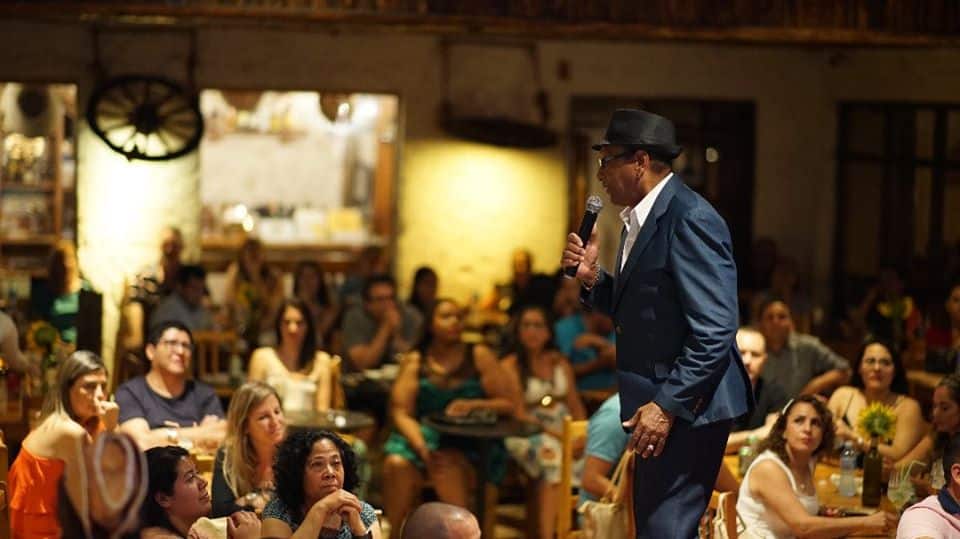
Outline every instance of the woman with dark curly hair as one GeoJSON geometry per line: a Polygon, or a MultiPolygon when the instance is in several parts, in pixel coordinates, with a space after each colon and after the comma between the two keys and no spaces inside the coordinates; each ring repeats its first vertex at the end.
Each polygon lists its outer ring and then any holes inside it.
{"type": "Polygon", "coordinates": [[[835,419],[836,434],[838,438],[853,441],[859,451],[867,451],[869,440],[864,440],[857,432],[856,427],[860,413],[870,404],[881,403],[891,408],[896,416],[896,430],[891,440],[881,440],[878,450],[882,456],[897,461],[909,452],[923,437],[925,424],[920,407],[916,400],[906,395],[908,391],[906,373],[895,349],[881,340],[871,339],[863,345],[853,365],[851,385],[838,388],[830,398],[828,406],[835,419]]]}
{"type": "Polygon", "coordinates": [[[831,449],[833,439],[832,416],[827,407],[814,396],[805,395],[789,401],[774,424],[768,436],[760,445],[760,453],[747,471],[742,481],[737,502],[737,513],[746,526],[746,536],[779,539],[813,535],[824,538],[845,536],[855,531],[883,532],[896,525],[895,517],[889,513],[878,512],[866,517],[836,518],[818,516],[820,506],[813,479],[813,474],[816,458],[822,451],[831,449]]]}
{"type": "Polygon", "coordinates": [[[347,539],[357,538],[380,539],[381,531],[373,508],[352,494],[359,481],[355,454],[347,443],[336,434],[326,431],[298,431],[290,434],[278,447],[274,462],[274,479],[277,493],[263,511],[262,536],[274,538],[347,539]]]}

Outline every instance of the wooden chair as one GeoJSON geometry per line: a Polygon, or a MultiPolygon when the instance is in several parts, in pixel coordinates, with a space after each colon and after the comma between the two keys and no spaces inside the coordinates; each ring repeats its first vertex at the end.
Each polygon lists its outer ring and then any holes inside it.
{"type": "Polygon", "coordinates": [[[344,389],[342,383],[342,359],[335,355],[331,357],[330,366],[330,373],[331,393],[330,408],[337,410],[346,409],[346,399],[344,389]]]}
{"type": "Polygon", "coordinates": [[[738,492],[722,492],[719,496],[717,512],[724,515],[726,536],[731,539],[739,537],[741,530],[738,525],[739,521],[736,508],[738,492]]]}
{"type": "Polygon", "coordinates": [[[194,366],[195,374],[198,378],[202,379],[210,375],[214,375],[225,372],[230,357],[237,352],[239,339],[237,333],[230,331],[198,331],[193,333],[194,351],[194,366]]]}
{"type": "Polygon", "coordinates": [[[573,521],[573,515],[578,502],[578,494],[573,493],[573,476],[574,446],[576,441],[587,436],[588,420],[582,420],[576,421],[568,416],[564,418],[562,436],[561,475],[560,491],[557,502],[557,539],[568,539],[582,536],[579,532],[574,530],[573,521]]]}

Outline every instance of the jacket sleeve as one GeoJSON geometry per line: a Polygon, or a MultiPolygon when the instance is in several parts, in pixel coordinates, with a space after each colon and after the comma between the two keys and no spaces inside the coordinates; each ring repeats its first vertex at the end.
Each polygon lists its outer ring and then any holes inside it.
{"type": "Polygon", "coordinates": [[[612,316],[614,285],[614,278],[605,270],[600,267],[598,281],[589,291],[582,287],[580,291],[580,299],[582,303],[590,308],[611,316],[612,316]]]}
{"type": "Polygon", "coordinates": [[[681,309],[689,330],[679,357],[675,361],[667,379],[654,399],[665,411],[692,422],[709,401],[728,367],[738,322],[737,277],[729,232],[723,219],[712,209],[698,208],[685,215],[676,225],[669,255],[677,288],[681,309]]]}

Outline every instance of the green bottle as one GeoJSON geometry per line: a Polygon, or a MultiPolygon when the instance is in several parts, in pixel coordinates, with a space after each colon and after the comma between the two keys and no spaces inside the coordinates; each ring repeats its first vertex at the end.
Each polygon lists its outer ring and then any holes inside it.
{"type": "Polygon", "coordinates": [[[865,454],[863,464],[864,473],[863,474],[862,505],[866,507],[879,507],[881,499],[882,473],[882,457],[879,453],[878,448],[879,443],[877,439],[873,437],[869,451],[865,454]]]}

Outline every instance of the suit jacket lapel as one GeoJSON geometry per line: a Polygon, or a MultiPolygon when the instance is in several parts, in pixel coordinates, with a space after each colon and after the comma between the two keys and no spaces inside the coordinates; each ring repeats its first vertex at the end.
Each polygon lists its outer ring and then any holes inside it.
{"type": "Polygon", "coordinates": [[[617,252],[616,265],[614,269],[614,274],[615,282],[619,279],[621,272],[623,249],[627,235],[627,229],[624,225],[621,230],[621,235],[619,244],[617,252]]]}
{"type": "Polygon", "coordinates": [[[659,194],[654,205],[641,228],[628,256],[620,276],[616,281],[615,305],[618,302],[624,288],[647,245],[659,228],[658,221],[666,211],[676,191],[677,182],[682,181],[675,173],[659,194]]]}

